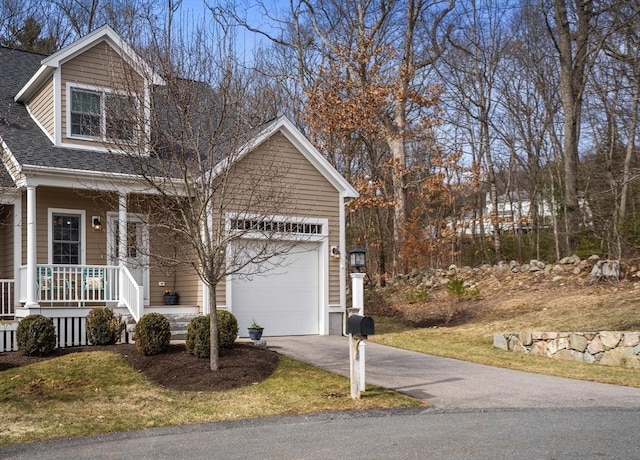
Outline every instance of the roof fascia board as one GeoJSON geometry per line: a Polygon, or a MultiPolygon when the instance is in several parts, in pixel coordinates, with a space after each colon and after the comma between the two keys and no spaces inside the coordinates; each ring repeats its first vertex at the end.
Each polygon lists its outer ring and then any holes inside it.
{"type": "Polygon", "coordinates": [[[46,81],[53,73],[55,69],[49,66],[42,65],[36,72],[29,80],[21,89],[13,99],[17,102],[26,102],[46,81]]]}
{"type": "Polygon", "coordinates": [[[4,139],[0,138],[0,149],[2,152],[2,161],[7,171],[14,183],[19,184],[24,180],[24,176],[21,172],[21,168],[19,163],[5,142],[4,139]]]}
{"type": "MultiPolygon", "coordinates": [[[[106,191],[123,191],[155,194],[153,190],[141,176],[132,174],[110,173],[62,168],[56,168],[33,165],[22,165],[22,175],[27,178],[25,182],[35,186],[52,186],[68,188],[91,189],[106,191]]],[[[185,196],[187,188],[180,179],[167,181],[180,196],[185,196]]],[[[153,178],[158,181],[166,180],[166,178],[153,178]]]]}

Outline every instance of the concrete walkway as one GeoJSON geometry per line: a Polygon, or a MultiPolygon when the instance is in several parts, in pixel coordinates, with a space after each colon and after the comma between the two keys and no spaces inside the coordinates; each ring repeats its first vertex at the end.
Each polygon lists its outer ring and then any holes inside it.
{"type": "MultiPolygon", "coordinates": [[[[581,407],[600,408],[640,408],[640,389],[561,378],[491,367],[418,353],[366,342],[366,382],[397,391],[424,400],[434,407],[441,409],[577,408],[581,407]]],[[[268,348],[291,357],[348,377],[349,373],[348,338],[339,336],[295,336],[289,337],[265,337],[268,348]]]]}

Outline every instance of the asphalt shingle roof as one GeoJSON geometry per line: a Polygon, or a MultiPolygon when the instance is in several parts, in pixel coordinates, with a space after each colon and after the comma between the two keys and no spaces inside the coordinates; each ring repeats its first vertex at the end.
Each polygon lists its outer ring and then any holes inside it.
{"type": "Polygon", "coordinates": [[[40,54],[0,47],[0,135],[20,164],[54,168],[64,168],[87,171],[94,171],[112,173],[131,173],[131,164],[122,154],[63,147],[55,147],[31,117],[23,104],[14,101],[14,97],[36,72],[45,56],[40,54]]]}

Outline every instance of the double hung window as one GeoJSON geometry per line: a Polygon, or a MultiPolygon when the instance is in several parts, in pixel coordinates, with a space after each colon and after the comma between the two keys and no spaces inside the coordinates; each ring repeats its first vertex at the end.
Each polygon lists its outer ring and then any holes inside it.
{"type": "Polygon", "coordinates": [[[132,105],[126,95],[98,90],[70,87],[71,98],[70,112],[70,134],[73,136],[94,138],[108,140],[120,140],[131,141],[134,137],[135,114],[131,112],[132,105]]]}

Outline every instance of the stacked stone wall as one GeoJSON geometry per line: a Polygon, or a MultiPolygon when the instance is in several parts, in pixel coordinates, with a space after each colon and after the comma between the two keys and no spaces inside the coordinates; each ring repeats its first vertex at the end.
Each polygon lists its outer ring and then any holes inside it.
{"type": "Polygon", "coordinates": [[[607,331],[593,332],[545,332],[526,331],[526,332],[494,333],[494,346],[504,350],[524,353],[558,359],[568,360],[605,365],[627,367],[640,369],[640,332],[607,331]]]}

